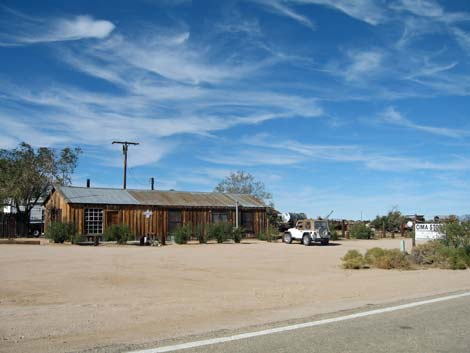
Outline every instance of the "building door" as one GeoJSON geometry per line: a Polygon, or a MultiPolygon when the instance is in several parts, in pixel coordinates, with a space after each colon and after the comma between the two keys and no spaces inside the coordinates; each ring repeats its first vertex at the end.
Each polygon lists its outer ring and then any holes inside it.
{"type": "Polygon", "coordinates": [[[242,211],[241,223],[242,227],[246,230],[247,233],[254,234],[254,213],[250,211],[242,211]]]}
{"type": "Polygon", "coordinates": [[[119,212],[117,211],[107,211],[106,218],[106,224],[107,228],[113,225],[117,225],[121,223],[119,217],[119,212]]]}

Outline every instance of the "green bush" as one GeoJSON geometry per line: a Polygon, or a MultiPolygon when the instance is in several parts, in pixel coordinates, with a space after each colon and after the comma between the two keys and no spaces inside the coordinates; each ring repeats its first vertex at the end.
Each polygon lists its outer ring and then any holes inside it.
{"type": "Polygon", "coordinates": [[[389,249],[384,251],[384,255],[375,259],[374,267],[382,269],[399,269],[404,270],[411,269],[412,265],[409,259],[406,254],[402,252],[398,249],[389,249]]]}
{"type": "Polygon", "coordinates": [[[374,247],[374,248],[367,250],[365,255],[364,257],[365,261],[368,265],[375,266],[379,258],[385,255],[385,250],[381,248],[377,247],[374,247]]]}
{"type": "Polygon", "coordinates": [[[77,233],[76,226],[72,223],[52,222],[48,227],[45,234],[46,238],[50,239],[55,243],[63,243],[66,241],[70,241],[77,233]]]}
{"type": "Polygon", "coordinates": [[[349,250],[341,260],[343,261],[343,265],[342,263],[343,268],[348,269],[359,269],[363,268],[364,264],[364,258],[362,254],[359,251],[355,250],[349,250]]]}
{"type": "Polygon", "coordinates": [[[242,227],[236,228],[234,227],[232,230],[232,237],[235,243],[240,243],[245,233],[245,231],[242,227]]]}
{"type": "Polygon", "coordinates": [[[441,232],[445,234],[441,241],[445,245],[449,247],[458,248],[470,248],[470,221],[460,222],[454,221],[441,225],[441,232]]]}
{"type": "Polygon", "coordinates": [[[81,234],[77,233],[71,237],[71,240],[72,244],[76,244],[82,242],[86,241],[85,240],[84,236],[81,234]]]}
{"type": "Polygon", "coordinates": [[[350,234],[352,238],[361,239],[370,239],[373,234],[373,231],[363,223],[356,223],[351,227],[350,234]]]}
{"type": "Polygon", "coordinates": [[[192,225],[193,224],[189,223],[180,227],[175,230],[171,234],[174,238],[175,243],[180,244],[186,244],[191,237],[193,232],[192,231],[192,225]]]}
{"type": "Polygon", "coordinates": [[[331,230],[330,235],[330,240],[338,240],[339,238],[338,231],[336,229],[332,229],[334,230],[331,230]]]}
{"type": "Polygon", "coordinates": [[[342,259],[344,268],[349,268],[358,269],[364,267],[373,267],[383,269],[412,269],[412,264],[406,253],[402,253],[399,249],[384,249],[376,247],[367,251],[364,257],[356,250],[350,250],[342,259]]]}
{"type": "Polygon", "coordinates": [[[200,244],[206,244],[208,240],[208,237],[206,232],[202,224],[198,224],[194,229],[194,235],[198,240],[200,244]]]}
{"type": "Polygon", "coordinates": [[[223,243],[223,242],[232,238],[233,225],[232,224],[227,222],[225,222],[221,223],[211,224],[208,228],[208,238],[210,239],[214,239],[219,243],[223,243]]]}
{"type": "Polygon", "coordinates": [[[470,266],[470,257],[467,248],[462,247],[458,248],[444,245],[441,241],[432,241],[426,243],[417,245],[412,251],[412,259],[417,264],[438,267],[444,269],[464,269],[470,266]]]}
{"type": "Polygon", "coordinates": [[[120,225],[112,225],[109,227],[107,227],[104,233],[104,237],[105,241],[115,241],[119,244],[126,244],[127,241],[131,238],[131,234],[130,230],[128,226],[123,224],[118,224],[120,225]]]}
{"type": "Polygon", "coordinates": [[[278,228],[275,227],[271,225],[268,225],[267,229],[263,232],[262,232],[258,235],[258,239],[264,241],[266,241],[270,242],[278,240],[279,238],[280,237],[278,228]]]}

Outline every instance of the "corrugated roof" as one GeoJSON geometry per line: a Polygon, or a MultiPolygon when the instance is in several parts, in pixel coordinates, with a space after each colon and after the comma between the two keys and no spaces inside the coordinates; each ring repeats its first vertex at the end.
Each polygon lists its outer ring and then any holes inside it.
{"type": "Polygon", "coordinates": [[[68,202],[73,203],[106,204],[129,205],[167,206],[184,207],[219,207],[230,208],[234,207],[237,200],[241,207],[252,208],[263,208],[267,207],[264,203],[253,196],[240,194],[230,194],[210,192],[193,192],[150,190],[130,190],[102,188],[68,187],[58,186],[55,188],[63,194],[68,202]]]}
{"type": "Polygon", "coordinates": [[[66,186],[57,186],[56,189],[61,193],[62,193],[66,200],[71,203],[107,204],[128,205],[139,204],[135,198],[125,190],[118,189],[98,188],[72,187],[66,186]]]}

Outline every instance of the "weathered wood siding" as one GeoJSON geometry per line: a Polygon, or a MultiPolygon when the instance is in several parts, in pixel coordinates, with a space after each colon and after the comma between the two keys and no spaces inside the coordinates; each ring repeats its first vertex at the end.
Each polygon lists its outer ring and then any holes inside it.
{"type": "MultiPolygon", "coordinates": [[[[75,224],[78,230],[78,232],[85,235],[84,216],[86,208],[96,208],[103,209],[103,232],[113,221],[118,223],[127,224],[137,240],[140,236],[150,234],[159,238],[163,237],[168,238],[168,213],[170,210],[175,211],[181,211],[181,216],[182,224],[191,224],[195,227],[201,225],[204,227],[212,223],[212,212],[226,212],[229,214],[230,222],[235,225],[235,209],[213,208],[184,208],[174,207],[168,208],[156,206],[116,205],[76,204],[66,202],[59,192],[54,192],[47,201],[45,206],[46,210],[45,227],[46,231],[51,219],[51,209],[60,209],[61,218],[60,221],[75,224]],[[145,215],[146,210],[152,211],[152,216],[147,219],[145,215]],[[111,213],[117,214],[117,215],[111,221],[111,213]]],[[[241,212],[253,212],[253,226],[254,236],[266,230],[267,221],[265,209],[248,209],[240,208],[239,223],[241,226],[241,212]]]]}

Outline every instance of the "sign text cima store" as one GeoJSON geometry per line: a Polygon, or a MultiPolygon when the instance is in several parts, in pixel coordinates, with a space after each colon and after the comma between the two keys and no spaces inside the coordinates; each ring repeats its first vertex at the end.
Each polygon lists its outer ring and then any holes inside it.
{"type": "Polygon", "coordinates": [[[441,224],[435,223],[416,223],[415,226],[415,239],[420,240],[432,240],[437,239],[443,236],[444,235],[440,230],[441,224]]]}

